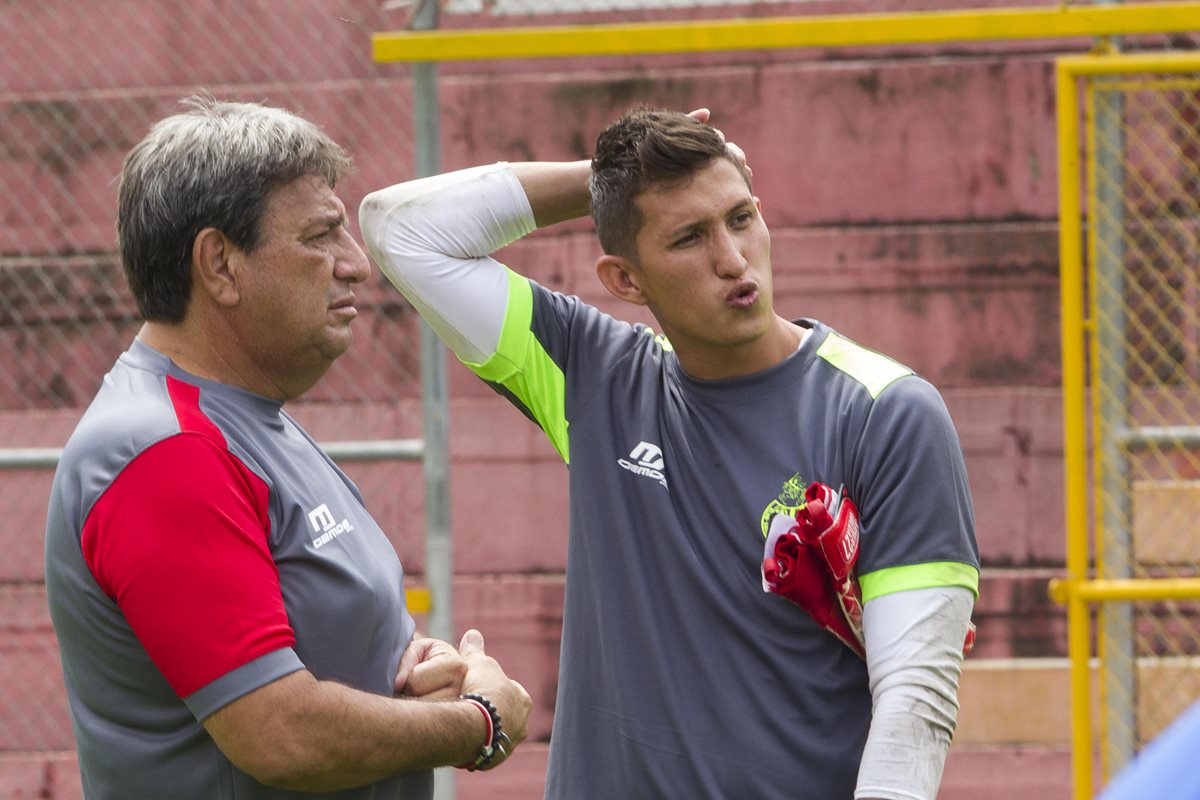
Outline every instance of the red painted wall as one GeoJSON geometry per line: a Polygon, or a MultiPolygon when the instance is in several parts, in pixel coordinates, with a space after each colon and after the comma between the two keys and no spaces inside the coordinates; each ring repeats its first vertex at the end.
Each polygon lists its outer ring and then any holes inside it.
{"type": "MultiPolygon", "coordinates": [[[[976,658],[1063,655],[1063,616],[1046,598],[1045,581],[1061,567],[1064,553],[1058,327],[1053,56],[1088,45],[1087,41],[839,51],[803,51],[456,64],[441,67],[442,160],[446,169],[499,160],[579,158],[587,154],[600,127],[631,103],[713,110],[713,122],[748,152],[773,238],[778,309],[789,316],[815,316],[916,368],[942,389],[966,449],[984,564],[976,658]]],[[[114,176],[148,121],[170,112],[179,96],[200,85],[220,96],[281,102],[310,116],[354,153],[359,167],[341,192],[352,210],[366,190],[412,176],[411,88],[406,67],[370,64],[368,33],[401,27],[403,15],[357,0],[336,13],[320,2],[77,3],[19,0],[0,6],[0,271],[0,447],[59,446],[105,370],[136,328],[113,254],[114,176]]],[[[565,470],[539,432],[452,361],[450,408],[456,621],[483,629],[490,649],[536,698],[530,743],[497,774],[460,777],[461,797],[539,795],[552,716],[566,546],[565,470]]],[[[53,636],[45,610],[41,556],[48,472],[0,471],[0,510],[10,523],[0,535],[0,671],[11,690],[0,689],[0,797],[79,797],[53,636]]],[[[353,351],[294,413],[321,440],[420,436],[415,320],[401,298],[376,279],[353,351]]],[[[1067,779],[1067,748],[1000,743],[954,751],[942,797],[1063,797],[1067,779]]],[[[553,288],[575,293],[617,315],[649,321],[611,302],[592,277],[597,248],[584,221],[523,240],[501,254],[508,263],[553,288]]],[[[414,464],[349,467],[416,580],[423,572],[421,470],[414,464]]],[[[824,12],[899,10],[903,3],[820,3],[824,12]]],[[[521,20],[451,18],[446,26],[515,24],[521,20]]],[[[942,2],[937,7],[1001,5],[942,2]]]]}

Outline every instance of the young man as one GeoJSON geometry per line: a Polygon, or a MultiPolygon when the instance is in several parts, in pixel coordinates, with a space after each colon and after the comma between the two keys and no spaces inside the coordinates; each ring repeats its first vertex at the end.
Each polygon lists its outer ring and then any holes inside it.
{"type": "Polygon", "coordinates": [[[368,259],[347,232],[344,206],[333,190],[351,164],[345,152],[309,122],[279,109],[193,98],[187,110],[160,121],[126,158],[120,184],[118,231],[124,268],[145,323],[130,349],[119,358],[67,445],[52,488],[46,543],[46,589],[61,653],[86,798],[272,798],[324,796],[401,800],[432,797],[432,768],[444,765],[496,766],[524,738],[530,698],[485,652],[478,631],[468,631],[459,648],[418,636],[405,606],[402,565],[353,484],[281,407],[310,388],[350,345],[356,286],[369,276],[368,259]]]}
{"type": "Polygon", "coordinates": [[[816,320],[789,321],[773,311],[770,239],[743,160],[705,121],[708,114],[636,110],[601,133],[593,162],[497,164],[392,186],[364,199],[359,217],[370,255],[466,364],[540,425],[570,467],[570,533],[560,677],[546,795],[551,798],[933,798],[954,726],[961,650],[979,578],[972,509],[959,443],[938,392],[907,369],[840,336],[816,320]],[[764,538],[774,514],[795,514],[807,484],[818,481],[846,492],[863,512],[859,572],[865,608],[866,663],[794,605],[761,589],[764,538]],[[519,276],[488,255],[539,227],[586,213],[590,208],[604,253],[595,267],[601,283],[619,300],[649,307],[662,333],[625,323],[519,276]]]}

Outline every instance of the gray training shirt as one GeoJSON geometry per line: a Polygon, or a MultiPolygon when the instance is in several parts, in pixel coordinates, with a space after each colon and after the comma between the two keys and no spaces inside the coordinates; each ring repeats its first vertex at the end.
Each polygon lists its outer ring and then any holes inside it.
{"type": "Polygon", "coordinates": [[[85,797],[91,800],[195,800],[323,797],[359,800],[407,800],[432,797],[432,772],[424,771],[353,790],[317,795],[267,788],[231,764],[198,722],[233,700],[299,669],[379,695],[392,695],[399,660],[415,628],[405,606],[402,569],[394,549],[365,508],[357,488],[275,401],[187,374],[137,340],[117,362],[68,443],[53,483],[46,538],[46,581],[52,619],[59,641],[85,797]]]}
{"type": "Polygon", "coordinates": [[[723,381],[699,381],[684,374],[667,340],[510,272],[506,317],[497,352],[481,364],[468,365],[541,425],[569,465],[571,505],[562,659],[546,796],[558,800],[629,798],[851,798],[872,712],[866,665],[788,600],[763,592],[759,571],[768,524],[775,513],[795,513],[809,481],[844,488],[861,509],[863,528],[859,569],[865,600],[902,590],[958,585],[977,592],[978,562],[971,501],[959,442],[938,391],[911,371],[809,319],[799,323],[812,331],[796,354],[762,373],[723,381]]]}

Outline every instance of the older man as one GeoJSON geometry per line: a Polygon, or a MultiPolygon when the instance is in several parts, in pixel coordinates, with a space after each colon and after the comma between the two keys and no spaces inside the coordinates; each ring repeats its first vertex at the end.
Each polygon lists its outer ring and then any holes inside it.
{"type": "Polygon", "coordinates": [[[405,605],[402,565],[353,484],[282,408],[315,384],[351,343],[356,287],[370,275],[366,256],[347,232],[345,207],[333,190],[351,165],[344,151],[309,122],[280,109],[192,98],[183,112],[160,121],[128,155],[120,180],[118,230],[123,266],[145,323],[129,350],[120,356],[66,447],[53,484],[46,540],[47,592],[61,653],[86,798],[278,798],[320,791],[339,798],[428,798],[432,792],[432,768],[448,764],[490,769],[524,738],[530,698],[484,651],[480,633],[469,630],[459,647],[417,637],[405,605]]]}

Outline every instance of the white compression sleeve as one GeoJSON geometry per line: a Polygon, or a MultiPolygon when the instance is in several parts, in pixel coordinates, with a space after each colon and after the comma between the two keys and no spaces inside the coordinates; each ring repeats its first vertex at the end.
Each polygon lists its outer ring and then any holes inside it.
{"type": "Polygon", "coordinates": [[[961,587],[941,587],[898,592],[873,599],[864,608],[863,624],[873,705],[872,723],[861,763],[855,796],[857,800],[932,800],[936,797],[948,748],[954,731],[958,709],[957,692],[963,657],[962,647],[974,602],[973,592],[961,587]]]}
{"type": "Polygon", "coordinates": [[[367,250],[383,273],[462,360],[480,364],[496,352],[507,307],[508,290],[506,269],[488,255],[534,230],[536,226],[529,202],[510,165],[499,163],[397,184],[367,195],[360,206],[358,219],[367,250]]]}

